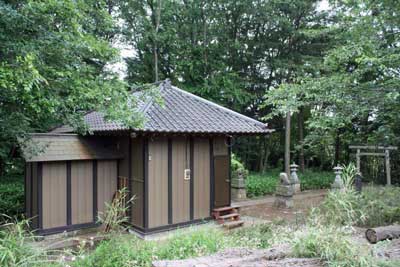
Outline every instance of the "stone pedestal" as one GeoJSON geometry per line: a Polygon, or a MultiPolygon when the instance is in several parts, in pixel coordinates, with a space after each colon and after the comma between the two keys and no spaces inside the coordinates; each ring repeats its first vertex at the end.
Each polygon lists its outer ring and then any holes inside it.
{"type": "Polygon", "coordinates": [[[237,173],[233,175],[231,183],[231,196],[233,200],[238,201],[247,199],[246,195],[245,182],[246,175],[244,172],[240,171],[237,172],[237,173]]]}
{"type": "Polygon", "coordinates": [[[345,187],[344,186],[341,176],[343,168],[339,166],[335,166],[337,167],[333,168],[335,173],[336,174],[335,179],[332,185],[331,186],[332,189],[341,190],[345,187]]]}
{"type": "Polygon", "coordinates": [[[291,172],[291,176],[290,178],[292,185],[294,189],[294,193],[298,193],[301,192],[301,188],[300,181],[297,175],[298,167],[299,166],[294,163],[291,165],[290,166],[291,172]]]}
{"type": "Polygon", "coordinates": [[[293,200],[294,188],[289,179],[288,178],[286,173],[281,173],[280,176],[280,184],[277,186],[275,196],[275,201],[274,205],[279,208],[292,208],[293,206],[293,200]]]}

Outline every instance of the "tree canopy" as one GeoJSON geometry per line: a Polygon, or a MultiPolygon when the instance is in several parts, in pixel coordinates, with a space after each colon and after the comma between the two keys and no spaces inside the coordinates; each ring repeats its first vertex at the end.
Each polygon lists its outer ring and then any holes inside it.
{"type": "Polygon", "coordinates": [[[109,118],[119,119],[131,125],[140,123],[140,114],[128,114],[135,101],[129,91],[134,86],[168,78],[177,86],[259,120],[266,121],[277,132],[269,137],[237,138],[234,151],[250,170],[262,171],[269,167],[281,166],[283,154],[285,114],[292,113],[291,155],[304,166],[325,168],[350,159],[349,144],[363,143],[389,145],[398,145],[400,141],[399,91],[400,63],[399,43],[400,7],[396,1],[374,1],[370,0],[330,1],[328,8],[322,9],[318,0],[283,1],[279,0],[245,0],[241,1],[221,0],[101,0],[42,0],[4,1],[0,2],[0,157],[2,166],[9,160],[17,137],[31,131],[46,131],[58,123],[69,123],[84,131],[81,120],[84,113],[92,109],[103,110],[109,118]],[[120,59],[117,42],[131,47],[134,55],[125,58],[127,69],[125,81],[109,67],[120,59]]]}

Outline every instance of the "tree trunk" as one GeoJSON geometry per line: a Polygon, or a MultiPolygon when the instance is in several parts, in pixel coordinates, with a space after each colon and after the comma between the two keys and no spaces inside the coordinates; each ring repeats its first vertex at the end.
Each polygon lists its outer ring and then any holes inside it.
{"type": "Polygon", "coordinates": [[[377,243],[377,242],[389,239],[389,240],[393,239],[400,238],[400,226],[398,225],[391,225],[393,226],[388,226],[375,228],[367,229],[365,234],[368,241],[373,244],[377,243]]]}
{"type": "Polygon", "coordinates": [[[301,172],[304,172],[305,168],[304,149],[304,110],[302,106],[299,110],[298,119],[298,123],[299,141],[300,146],[299,155],[299,168],[301,172]]]}
{"type": "Polygon", "coordinates": [[[158,0],[157,3],[155,18],[155,34],[153,39],[154,51],[154,68],[155,80],[156,82],[159,80],[158,59],[158,34],[160,22],[161,10],[161,0],[158,0]]]}
{"type": "Polygon", "coordinates": [[[341,149],[340,142],[340,130],[337,130],[336,134],[335,143],[335,151],[334,166],[337,166],[340,162],[340,147],[341,149]]]}
{"type": "Polygon", "coordinates": [[[291,120],[291,116],[290,112],[287,112],[286,117],[285,136],[285,171],[290,178],[290,136],[291,120]]]}

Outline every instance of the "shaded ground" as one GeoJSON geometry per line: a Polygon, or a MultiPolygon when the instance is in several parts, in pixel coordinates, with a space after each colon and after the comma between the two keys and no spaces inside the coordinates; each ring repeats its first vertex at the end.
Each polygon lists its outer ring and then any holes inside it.
{"type": "Polygon", "coordinates": [[[239,202],[232,204],[235,206],[240,207],[240,214],[244,216],[248,216],[255,217],[261,219],[270,221],[283,219],[293,222],[299,221],[303,221],[308,212],[312,207],[316,207],[320,204],[327,192],[326,190],[316,190],[310,191],[303,192],[294,196],[294,208],[290,209],[279,209],[274,206],[275,196],[270,196],[258,199],[239,202]]]}
{"type": "MultiPolygon", "coordinates": [[[[320,267],[324,266],[319,259],[307,258],[290,258],[290,248],[284,245],[268,249],[256,249],[238,248],[228,249],[213,255],[183,260],[160,261],[152,263],[154,267],[247,267],[262,267],[266,266],[275,267],[320,267]]],[[[294,208],[290,209],[279,209],[274,207],[275,197],[271,196],[262,198],[233,203],[233,206],[240,207],[240,213],[247,226],[252,224],[261,223],[266,221],[283,220],[301,224],[305,219],[311,208],[316,207],[321,203],[327,193],[327,190],[317,190],[313,191],[303,192],[294,196],[294,208]]],[[[364,245],[373,248],[375,257],[390,261],[395,264],[400,260],[400,239],[389,241],[380,242],[375,245],[369,244],[365,237],[365,228],[357,228],[354,233],[354,237],[353,241],[364,245]]]]}
{"type": "Polygon", "coordinates": [[[317,259],[291,258],[285,258],[290,249],[288,246],[281,246],[276,248],[264,249],[257,249],[235,248],[228,249],[213,255],[183,260],[175,260],[157,261],[153,262],[153,267],[263,267],[267,266],[274,267],[323,267],[322,263],[317,259]]]}

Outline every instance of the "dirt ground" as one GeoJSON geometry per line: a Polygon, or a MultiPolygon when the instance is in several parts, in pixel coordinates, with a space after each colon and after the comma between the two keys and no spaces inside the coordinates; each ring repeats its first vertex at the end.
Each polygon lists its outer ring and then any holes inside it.
{"type": "MultiPolygon", "coordinates": [[[[325,265],[317,259],[289,258],[284,254],[289,250],[286,248],[273,248],[261,250],[254,250],[242,248],[232,248],[213,255],[183,260],[160,261],[152,263],[154,267],[225,267],[262,267],[266,266],[277,267],[321,267],[325,265]]],[[[233,206],[239,207],[241,216],[246,217],[255,218],[261,221],[272,221],[281,220],[290,221],[293,223],[303,223],[311,208],[316,207],[322,202],[327,192],[326,190],[317,190],[313,191],[303,192],[294,196],[294,207],[291,209],[279,209],[273,206],[275,198],[273,196],[233,203],[233,206]]],[[[374,248],[374,256],[386,260],[400,260],[400,239],[389,241],[381,242],[376,245],[369,244],[365,237],[365,229],[361,228],[357,228],[354,234],[354,241],[374,248]]]]}
{"type": "Polygon", "coordinates": [[[236,206],[240,207],[240,214],[244,216],[249,216],[258,218],[269,221],[279,220],[283,219],[287,221],[295,222],[297,221],[302,222],[307,215],[311,208],[316,207],[321,203],[325,196],[327,192],[326,190],[317,190],[313,191],[309,191],[298,194],[293,198],[294,206],[292,209],[279,209],[274,206],[274,202],[275,198],[274,196],[263,198],[263,201],[257,200],[252,201],[252,200],[240,202],[235,203],[236,206]]]}

